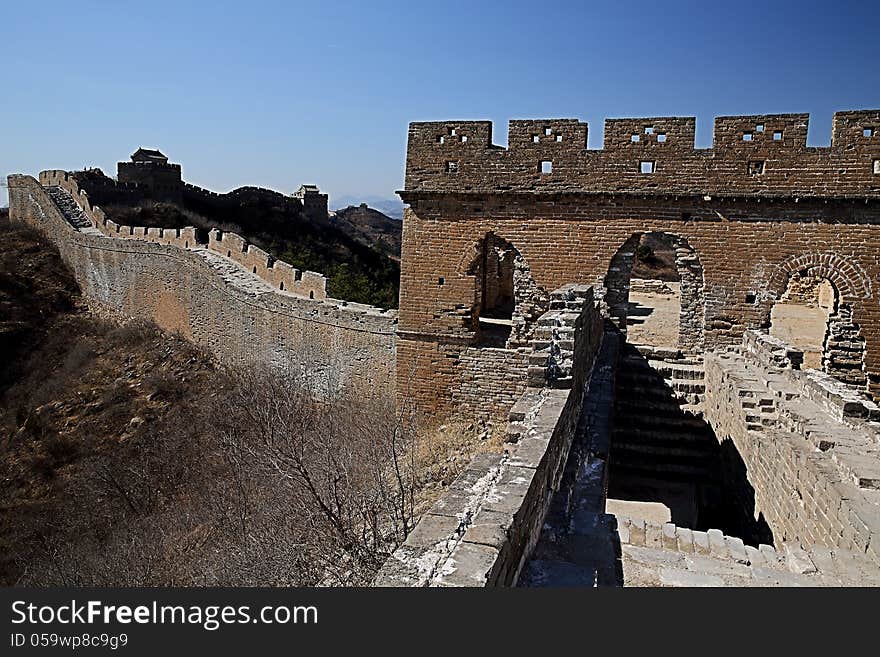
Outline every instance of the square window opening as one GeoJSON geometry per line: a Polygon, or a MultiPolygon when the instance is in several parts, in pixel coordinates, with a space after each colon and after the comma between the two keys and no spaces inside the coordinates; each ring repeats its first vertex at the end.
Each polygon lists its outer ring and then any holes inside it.
{"type": "Polygon", "coordinates": [[[753,140],[753,136],[751,132],[747,132],[743,134],[742,139],[742,140],[746,142],[750,142],[753,140]]]}
{"type": "Polygon", "coordinates": [[[561,135],[556,135],[555,140],[557,142],[562,142],[563,140],[563,136],[561,135]]]}
{"type": "Polygon", "coordinates": [[[875,136],[875,128],[871,127],[865,127],[863,130],[863,136],[866,137],[870,137],[868,138],[875,136]]]}
{"type": "Polygon", "coordinates": [[[756,301],[756,294],[752,293],[747,293],[745,296],[745,302],[748,304],[754,304],[756,301]]]}
{"type": "Polygon", "coordinates": [[[469,138],[465,135],[462,135],[460,138],[461,143],[466,143],[468,139],[469,138]]]}
{"type": "Polygon", "coordinates": [[[532,142],[534,143],[538,143],[539,141],[539,135],[533,135],[532,138],[532,142]]]}
{"type": "Polygon", "coordinates": [[[750,161],[748,165],[748,171],[750,175],[762,175],[764,172],[764,161],[750,161]]]}
{"type": "Polygon", "coordinates": [[[764,132],[764,124],[757,124],[755,128],[755,131],[758,132],[764,132]]]}
{"type": "Polygon", "coordinates": [[[783,132],[781,131],[774,131],[773,136],[773,140],[776,141],[781,141],[783,138],[783,132]]]}
{"type": "Polygon", "coordinates": [[[551,174],[553,169],[551,161],[541,161],[540,168],[541,174],[551,174]]]}
{"type": "Polygon", "coordinates": [[[667,141],[667,135],[664,133],[659,133],[657,136],[657,141],[661,143],[663,143],[667,141]]]}
{"type": "Polygon", "coordinates": [[[451,130],[450,128],[449,135],[452,136],[456,136],[457,134],[457,133],[456,129],[452,128],[451,130]]]}
{"type": "Polygon", "coordinates": [[[548,127],[547,126],[544,130],[544,135],[546,136],[550,136],[552,133],[552,129],[548,127]]]}
{"type": "Polygon", "coordinates": [[[631,142],[635,143],[640,141],[640,136],[637,134],[633,134],[631,137],[631,142]]]}
{"type": "Polygon", "coordinates": [[[649,135],[654,134],[654,127],[650,126],[646,126],[644,129],[644,134],[649,135]]]}
{"type": "Polygon", "coordinates": [[[442,144],[446,143],[445,142],[445,136],[442,135],[437,137],[437,143],[442,144]]]}
{"type": "Polygon", "coordinates": [[[459,163],[456,161],[446,161],[446,172],[451,174],[459,172],[459,163]]]}
{"type": "Polygon", "coordinates": [[[445,278],[443,277],[439,277],[438,280],[438,286],[443,286],[445,282],[445,278]]]}
{"type": "Polygon", "coordinates": [[[640,172],[643,174],[651,174],[655,173],[656,165],[656,161],[640,161],[640,172]]]}
{"type": "Polygon", "coordinates": [[[873,162],[873,173],[876,175],[880,175],[880,159],[875,159],[873,162]]]}

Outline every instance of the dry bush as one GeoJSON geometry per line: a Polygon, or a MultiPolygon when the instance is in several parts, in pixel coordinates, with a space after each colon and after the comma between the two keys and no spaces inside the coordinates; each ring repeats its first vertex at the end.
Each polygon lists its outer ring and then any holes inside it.
{"type": "Polygon", "coordinates": [[[58,434],[40,414],[31,421],[32,438],[40,447],[33,454],[30,468],[57,489],[55,507],[23,522],[11,555],[18,565],[15,583],[37,585],[225,585],[229,586],[366,585],[384,561],[413,527],[414,494],[417,488],[415,434],[408,418],[396,411],[393,402],[338,393],[318,400],[304,388],[303,380],[277,378],[266,370],[253,369],[239,377],[216,372],[207,389],[176,388],[173,404],[155,391],[167,384],[168,373],[147,374],[139,385],[117,380],[102,392],[104,426],[121,425],[135,412],[144,416],[138,425],[107,436],[101,449],[77,450],[77,444],[58,434]],[[157,400],[145,406],[144,394],[157,400]]]}
{"type": "Polygon", "coordinates": [[[496,447],[481,426],[452,423],[440,430],[416,432],[411,416],[395,407],[394,394],[372,398],[348,390],[332,376],[339,368],[320,360],[318,354],[303,354],[301,360],[315,365],[299,376],[281,377],[255,366],[242,373],[220,372],[204,353],[143,323],[112,329],[108,326],[70,323],[79,339],[72,341],[60,331],[52,333],[28,364],[27,376],[7,392],[0,417],[0,443],[7,450],[0,466],[0,486],[10,502],[0,513],[3,530],[0,583],[40,585],[245,586],[364,585],[412,529],[418,516],[467,463],[473,453],[496,447]]]}
{"type": "Polygon", "coordinates": [[[144,385],[149,394],[149,398],[169,402],[179,401],[186,393],[185,383],[178,378],[174,373],[162,370],[157,370],[150,373],[144,381],[144,385]]]}
{"type": "MultiPolygon", "coordinates": [[[[308,393],[300,380],[275,377],[265,371],[255,369],[241,378],[229,406],[231,411],[221,431],[229,463],[236,469],[239,482],[255,469],[264,471],[285,495],[279,502],[303,524],[302,541],[322,576],[321,581],[328,584],[365,584],[412,529],[416,486],[416,434],[410,417],[396,409],[392,401],[341,393],[318,401],[308,393]]],[[[245,487],[241,486],[242,504],[248,505],[245,487]]]]}
{"type": "Polygon", "coordinates": [[[156,336],[157,329],[154,324],[141,320],[136,320],[128,322],[110,330],[107,336],[109,340],[118,346],[134,349],[139,349],[148,340],[156,336]]]}
{"type": "Polygon", "coordinates": [[[500,453],[503,448],[503,433],[497,430],[491,425],[458,418],[450,420],[440,426],[423,428],[419,431],[416,443],[416,461],[417,485],[415,510],[418,516],[424,513],[463,470],[475,454],[485,452],[500,453]]]}

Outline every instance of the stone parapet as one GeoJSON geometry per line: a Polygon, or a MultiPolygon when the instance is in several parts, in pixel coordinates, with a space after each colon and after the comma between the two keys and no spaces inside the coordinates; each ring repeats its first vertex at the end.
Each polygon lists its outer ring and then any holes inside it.
{"type": "MultiPolygon", "coordinates": [[[[9,176],[11,220],[36,227],[55,243],[86,297],[124,316],[148,319],[207,348],[226,364],[246,367],[264,363],[281,373],[302,377],[317,394],[331,394],[342,389],[353,389],[366,396],[387,396],[395,389],[397,312],[328,298],[312,299],[283,292],[234,260],[200,242],[194,229],[169,230],[118,226],[112,221],[94,223],[101,215],[80,195],[75,205],[89,219],[84,227],[76,227],[47,192],[62,189],[69,200],[73,198],[63,172],[44,172],[45,188],[30,176],[9,176]]],[[[259,252],[249,251],[248,258],[259,258],[259,252]]]]}
{"type": "Polygon", "coordinates": [[[377,586],[506,586],[515,584],[525,561],[536,543],[554,491],[558,489],[585,402],[585,391],[594,369],[596,355],[602,342],[602,322],[591,289],[578,290],[581,319],[573,336],[572,386],[550,387],[542,380],[543,387],[528,387],[509,413],[508,440],[510,445],[502,455],[478,455],[422,519],[406,541],[386,562],[373,583],[377,586]]]}
{"type": "Polygon", "coordinates": [[[773,197],[778,196],[880,198],[880,130],[880,109],[835,113],[832,143],[829,147],[807,147],[808,114],[784,114],[716,117],[713,147],[696,149],[694,117],[656,117],[606,120],[604,149],[587,149],[587,124],[574,119],[511,120],[509,124],[507,149],[493,144],[491,121],[441,121],[409,124],[405,192],[412,195],[435,192],[556,194],[560,193],[661,194],[773,197]]]}
{"type": "Polygon", "coordinates": [[[850,551],[880,565],[880,458],[876,455],[879,442],[876,421],[856,415],[874,414],[872,402],[849,398],[837,383],[833,394],[821,385],[829,381],[820,374],[772,365],[755,350],[755,345],[769,344],[777,354],[780,346],[775,342],[769,343],[747,336],[751,348],[706,354],[704,415],[722,444],[731,440],[746,469],[750,490],[744,492],[744,499],[753,496],[754,517],[764,516],[777,544],[788,543],[850,551]]]}

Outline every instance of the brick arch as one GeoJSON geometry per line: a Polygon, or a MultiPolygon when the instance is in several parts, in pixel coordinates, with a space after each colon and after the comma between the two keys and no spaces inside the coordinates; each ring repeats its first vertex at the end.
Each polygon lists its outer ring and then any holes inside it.
{"type": "Polygon", "coordinates": [[[805,275],[827,279],[834,285],[842,301],[871,298],[872,292],[871,279],[858,263],[832,253],[811,252],[790,257],[775,265],[772,270],[767,285],[767,290],[778,300],[785,291],[792,273],[805,272],[805,275]]]}
{"type": "Polygon", "coordinates": [[[676,253],[675,262],[680,281],[679,348],[690,351],[701,351],[704,345],[705,321],[705,281],[701,257],[684,236],[665,230],[646,230],[633,233],[617,250],[610,260],[607,272],[601,283],[604,287],[605,293],[604,299],[610,313],[624,333],[626,332],[629,287],[634,261],[634,252],[643,234],[661,234],[669,238],[676,253]]]}
{"type": "MultiPolygon", "coordinates": [[[[858,264],[832,253],[813,253],[791,256],[775,266],[768,280],[767,289],[774,302],[782,298],[794,274],[824,279],[830,282],[835,292],[835,304],[827,319],[825,336],[822,347],[822,370],[843,382],[864,389],[867,381],[865,366],[867,345],[860,326],[854,319],[854,309],[858,301],[870,298],[872,294],[871,279],[858,264]]],[[[769,328],[772,304],[767,308],[764,325],[769,328]]]]}

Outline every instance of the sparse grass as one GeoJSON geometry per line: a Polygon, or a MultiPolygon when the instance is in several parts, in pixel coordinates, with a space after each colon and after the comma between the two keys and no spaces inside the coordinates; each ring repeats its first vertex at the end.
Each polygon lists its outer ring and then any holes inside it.
{"type": "Polygon", "coordinates": [[[463,470],[474,456],[479,453],[500,453],[503,449],[503,433],[499,429],[463,420],[452,420],[442,425],[420,431],[417,440],[416,464],[419,475],[416,510],[418,516],[427,510],[463,470]]]}
{"type": "Polygon", "coordinates": [[[325,472],[322,460],[309,463],[344,494],[338,512],[347,524],[347,533],[334,533],[312,498],[279,474],[270,457],[253,458],[233,448],[246,416],[255,410],[242,402],[242,382],[188,342],[141,321],[118,326],[88,314],[58,256],[34,235],[25,232],[3,242],[0,280],[24,280],[26,271],[37,283],[13,286],[0,301],[26,324],[26,338],[0,366],[7,384],[0,386],[0,549],[0,584],[133,585],[287,585],[365,583],[381,557],[403,537],[388,530],[390,515],[411,529],[409,513],[424,511],[478,451],[500,450],[500,438],[485,436],[483,427],[460,422],[405,438],[404,445],[416,465],[403,484],[414,493],[413,504],[402,505],[389,457],[388,438],[395,435],[395,414],[388,404],[372,407],[360,399],[334,399],[333,415],[322,414],[322,406],[309,401],[300,420],[329,461],[345,467],[325,472]],[[45,283],[58,294],[41,294],[36,290],[45,283]]]}

